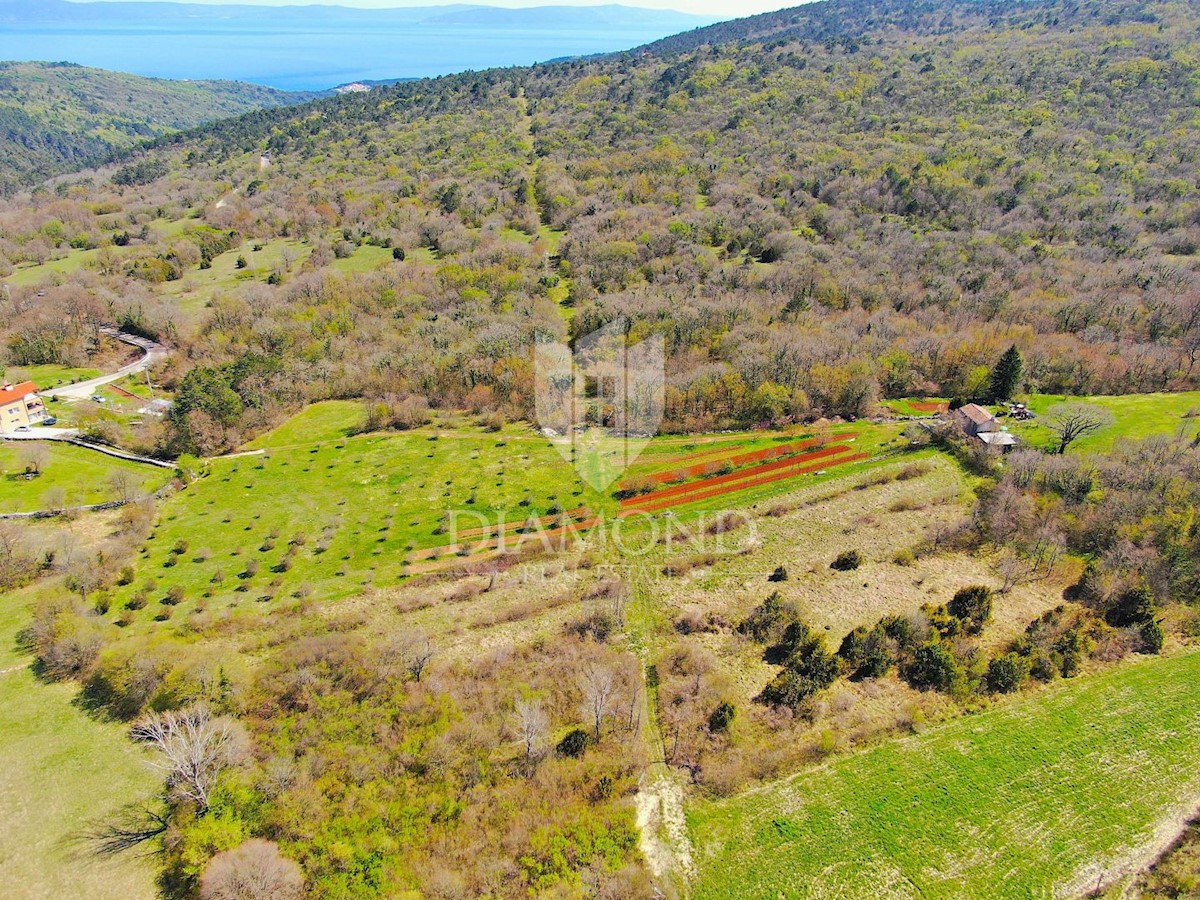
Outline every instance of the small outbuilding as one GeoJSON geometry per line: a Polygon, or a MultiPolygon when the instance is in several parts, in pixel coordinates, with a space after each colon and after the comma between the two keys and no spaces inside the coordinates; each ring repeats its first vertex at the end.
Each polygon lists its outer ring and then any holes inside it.
{"type": "Polygon", "coordinates": [[[969,436],[979,436],[983,434],[1001,431],[993,414],[983,407],[973,403],[964,405],[950,414],[952,418],[969,436]]]}

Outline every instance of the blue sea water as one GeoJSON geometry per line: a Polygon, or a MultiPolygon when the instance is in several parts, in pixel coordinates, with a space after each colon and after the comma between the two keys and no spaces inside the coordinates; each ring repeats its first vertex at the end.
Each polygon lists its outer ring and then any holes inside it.
{"type": "Polygon", "coordinates": [[[633,28],[594,28],[586,31],[414,23],[390,23],[385,27],[323,22],[311,27],[291,21],[272,28],[223,25],[219,21],[181,25],[89,24],[86,28],[67,25],[0,25],[0,60],[64,61],[147,76],[180,79],[230,79],[248,81],[289,90],[320,90],[355,81],[434,76],[471,69],[530,64],[561,57],[625,50],[664,36],[664,32],[633,28]]]}

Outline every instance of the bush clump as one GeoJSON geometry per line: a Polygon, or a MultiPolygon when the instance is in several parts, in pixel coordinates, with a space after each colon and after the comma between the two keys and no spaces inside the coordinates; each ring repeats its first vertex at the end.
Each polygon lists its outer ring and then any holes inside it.
{"type": "Polygon", "coordinates": [[[590,735],[585,729],[577,727],[568,732],[560,741],[556,747],[556,751],[559,755],[574,758],[581,756],[586,749],[590,741],[590,735]]]}
{"type": "Polygon", "coordinates": [[[840,553],[829,566],[836,571],[852,571],[858,569],[862,563],[862,557],[859,551],[855,550],[850,550],[840,553]]]}

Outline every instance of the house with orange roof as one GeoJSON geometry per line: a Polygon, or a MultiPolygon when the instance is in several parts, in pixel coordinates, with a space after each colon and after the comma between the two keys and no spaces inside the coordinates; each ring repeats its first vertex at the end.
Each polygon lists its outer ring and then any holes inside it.
{"type": "Polygon", "coordinates": [[[40,423],[46,416],[46,411],[35,384],[31,381],[17,384],[5,383],[0,390],[0,431],[9,432],[40,423]]]}

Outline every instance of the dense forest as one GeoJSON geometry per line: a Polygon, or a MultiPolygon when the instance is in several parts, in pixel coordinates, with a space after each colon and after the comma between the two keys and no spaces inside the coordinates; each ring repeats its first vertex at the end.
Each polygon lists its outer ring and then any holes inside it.
{"type": "Polygon", "coordinates": [[[310,99],[310,95],[294,94],[247,83],[206,81],[178,82],[146,78],[64,63],[0,62],[0,194],[8,194],[56,174],[102,163],[115,154],[162,134],[257,109],[310,99]]]}
{"type": "MultiPolygon", "coordinates": [[[[166,139],[144,157],[19,198],[0,214],[0,254],[6,266],[54,258],[68,248],[100,248],[99,257],[46,292],[35,315],[10,316],[9,350],[25,362],[71,352],[72,329],[57,310],[111,297],[181,343],[180,380],[192,366],[213,371],[239,398],[222,412],[199,395],[192,427],[179,418],[163,449],[225,444],[268,409],[323,396],[418,395],[437,407],[473,405],[529,416],[529,345],[536,333],[579,335],[624,314],[633,338],[661,332],[670,356],[668,427],[693,429],[821,415],[864,416],[879,397],[931,394],[967,398],[981,394],[994,360],[1014,342],[1026,359],[1026,387],[1046,392],[1094,393],[1161,390],[1194,384],[1200,333],[1196,262],[1200,236],[1195,169],[1198,60],[1190,3],[877,4],[856,18],[857,5],[818,4],[621,56],[407,83],[294,108],[266,110],[166,139]],[[221,291],[192,328],[162,285],[200,269],[232,243],[295,240],[312,251],[259,282],[221,291]],[[393,248],[395,261],[372,272],[333,275],[328,266],[364,244],[393,248]],[[266,368],[248,385],[230,371],[248,353],[266,368]],[[149,222],[190,218],[188,229],[166,236],[149,222]],[[850,38],[837,36],[852,20],[869,23],[850,38]]],[[[14,289],[6,302],[20,308],[25,291],[14,289]]]]}

